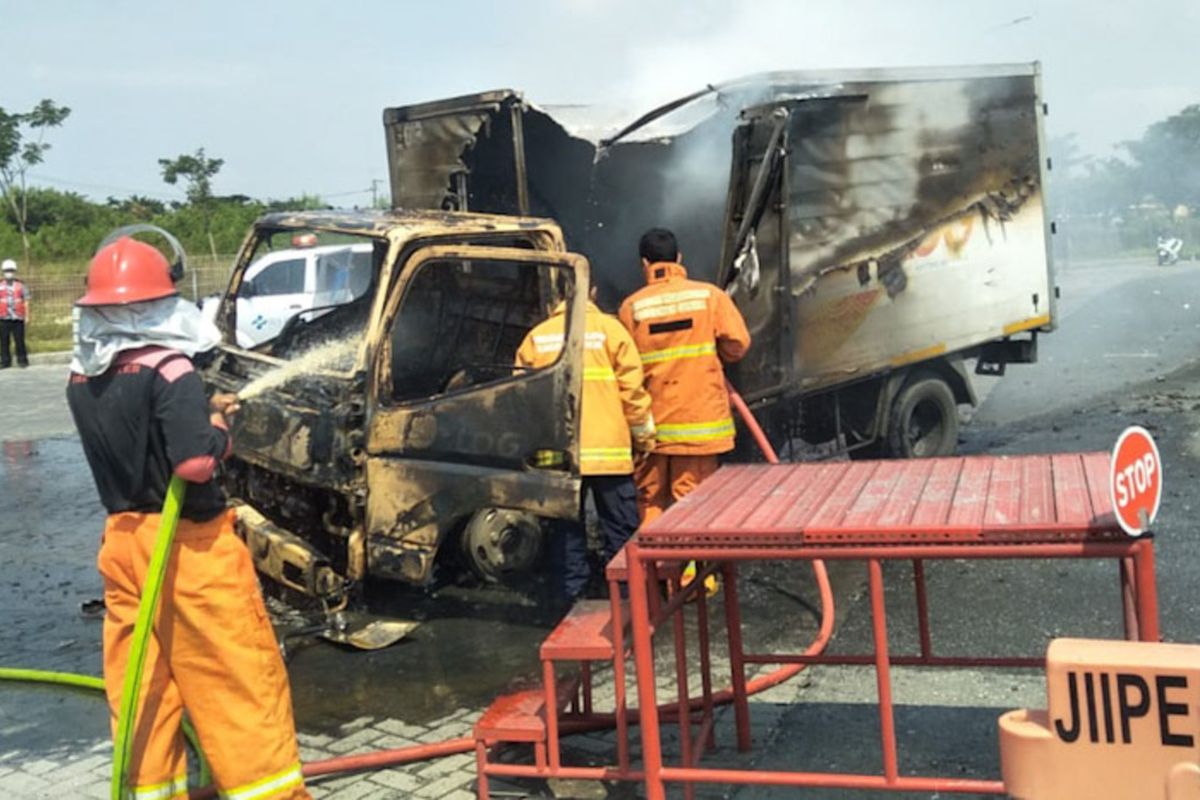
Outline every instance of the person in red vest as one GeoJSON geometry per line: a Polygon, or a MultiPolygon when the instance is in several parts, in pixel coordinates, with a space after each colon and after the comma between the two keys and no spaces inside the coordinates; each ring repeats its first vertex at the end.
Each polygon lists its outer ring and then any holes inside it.
{"type": "Polygon", "coordinates": [[[0,270],[4,276],[0,283],[0,369],[9,367],[13,364],[10,349],[10,338],[15,346],[17,364],[22,367],[28,367],[28,355],[25,340],[25,327],[28,320],[30,293],[25,284],[16,278],[17,264],[13,259],[5,259],[0,270]]]}

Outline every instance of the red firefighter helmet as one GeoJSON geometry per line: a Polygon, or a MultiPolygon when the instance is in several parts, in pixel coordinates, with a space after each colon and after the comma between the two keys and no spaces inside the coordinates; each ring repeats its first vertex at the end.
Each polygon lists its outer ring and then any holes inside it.
{"type": "Polygon", "coordinates": [[[122,305],[167,297],[178,294],[167,259],[154,247],[125,235],[101,247],[90,263],[86,281],[87,291],[76,303],[81,306],[122,305]]]}

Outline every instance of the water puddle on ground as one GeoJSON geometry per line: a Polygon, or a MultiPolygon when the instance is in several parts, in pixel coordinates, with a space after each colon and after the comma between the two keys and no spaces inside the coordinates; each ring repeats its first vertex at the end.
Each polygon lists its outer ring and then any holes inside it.
{"type": "Polygon", "coordinates": [[[478,709],[515,684],[527,685],[539,675],[538,646],[555,622],[528,597],[496,588],[465,589],[456,587],[439,591],[436,597],[408,596],[404,588],[396,588],[397,599],[383,603],[374,602],[371,609],[390,617],[421,620],[421,624],[399,643],[378,651],[361,651],[312,637],[288,639],[287,650],[298,727],[306,730],[329,731],[360,716],[390,717],[417,724],[439,719],[461,708],[478,709]]]}
{"type": "MultiPolygon", "coordinates": [[[[318,638],[294,639],[286,644],[298,725],[302,730],[325,731],[362,716],[392,717],[417,723],[437,719],[457,709],[482,707],[514,680],[539,676],[536,650],[554,621],[530,597],[498,589],[450,587],[433,596],[387,583],[375,593],[391,598],[373,603],[373,610],[387,617],[421,620],[420,626],[396,645],[372,652],[343,647],[318,638]]],[[[0,450],[0,604],[4,609],[0,638],[0,663],[10,666],[101,674],[101,623],[81,614],[81,604],[102,596],[102,583],[94,567],[105,516],[76,438],[7,443],[0,450]]],[[[108,727],[103,702],[86,695],[77,700],[59,690],[0,686],[0,720],[20,718],[54,740],[72,734],[53,720],[60,701],[77,704],[91,734],[104,736],[108,727]]],[[[285,610],[282,631],[301,617],[285,610]]]]}

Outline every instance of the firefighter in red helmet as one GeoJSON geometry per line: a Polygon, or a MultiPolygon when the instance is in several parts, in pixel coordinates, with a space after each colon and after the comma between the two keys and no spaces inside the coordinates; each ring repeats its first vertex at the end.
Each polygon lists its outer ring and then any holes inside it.
{"type": "Polygon", "coordinates": [[[104,674],[114,731],[132,634],[167,485],[174,473],[189,483],[149,646],[143,690],[149,697],[138,720],[130,772],[135,797],[187,798],[187,771],[180,725],[185,709],[195,727],[222,798],[309,798],[300,770],[288,680],[245,545],[233,530],[233,517],[213,474],[233,446],[226,419],[238,409],[234,395],[214,395],[210,400],[190,358],[217,343],[216,329],[202,319],[196,306],[179,296],[174,281],[182,272],[182,250],[174,268],[155,247],[124,235],[104,243],[90,264],[85,295],[77,302],[75,345],[67,397],[107,518],[98,559],[105,591],[104,674]]]}

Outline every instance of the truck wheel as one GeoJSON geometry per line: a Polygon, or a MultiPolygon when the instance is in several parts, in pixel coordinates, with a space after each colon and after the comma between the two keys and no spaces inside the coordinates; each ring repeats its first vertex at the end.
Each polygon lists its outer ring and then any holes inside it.
{"type": "Polygon", "coordinates": [[[957,404],[952,390],[942,378],[928,375],[906,385],[893,402],[887,443],[888,455],[898,458],[922,458],[952,455],[956,449],[958,433],[957,404]]]}
{"type": "Polygon", "coordinates": [[[463,553],[469,565],[482,580],[492,583],[509,584],[528,575],[535,567],[544,542],[541,524],[535,515],[507,509],[487,508],[476,513],[463,529],[461,543],[463,553]]]}

